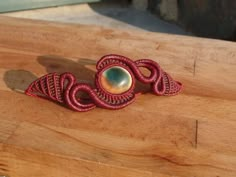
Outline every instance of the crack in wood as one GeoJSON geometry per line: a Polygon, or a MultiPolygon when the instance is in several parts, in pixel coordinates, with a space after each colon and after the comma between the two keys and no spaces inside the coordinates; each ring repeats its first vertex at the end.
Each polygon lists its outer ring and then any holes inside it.
{"type": "Polygon", "coordinates": [[[196,72],[196,59],[194,59],[193,68],[193,76],[195,76],[196,72]]]}
{"type": "Polygon", "coordinates": [[[197,148],[198,142],[198,120],[196,120],[196,124],[195,127],[196,125],[195,130],[195,148],[197,148]]]}

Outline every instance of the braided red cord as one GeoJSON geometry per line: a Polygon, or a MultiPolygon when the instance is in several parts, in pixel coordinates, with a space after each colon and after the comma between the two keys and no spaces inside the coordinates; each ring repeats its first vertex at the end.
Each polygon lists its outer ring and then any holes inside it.
{"type": "Polygon", "coordinates": [[[31,83],[25,92],[27,95],[39,97],[44,98],[58,102],[63,104],[76,111],[88,111],[96,107],[96,106],[109,109],[119,109],[131,104],[134,100],[136,94],[134,92],[135,83],[135,79],[146,84],[150,84],[155,95],[176,95],[181,91],[182,87],[181,83],[173,80],[170,75],[163,71],[157,63],[153,61],[148,59],[144,59],[133,61],[126,57],[118,55],[106,55],[100,59],[97,63],[97,70],[95,82],[96,88],[93,88],[87,84],[83,83],[76,83],[76,77],[70,73],[64,73],[60,75],[56,73],[51,73],[44,76],[31,83]],[[129,90],[124,93],[120,94],[112,94],[102,88],[100,79],[101,75],[104,71],[113,66],[118,66],[123,68],[127,70],[130,74],[132,78],[132,84],[129,90]],[[78,92],[86,92],[90,98],[90,102],[86,103],[83,99],[77,97],[78,92]],[[150,71],[150,76],[145,76],[139,69],[139,67],[144,67],[150,71]]]}

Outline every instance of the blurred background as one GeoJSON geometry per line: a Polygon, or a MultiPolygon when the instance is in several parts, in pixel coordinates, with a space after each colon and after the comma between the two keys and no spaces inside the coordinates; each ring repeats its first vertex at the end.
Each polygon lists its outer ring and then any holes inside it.
{"type": "Polygon", "coordinates": [[[236,41],[236,0],[0,0],[0,11],[1,15],[16,17],[54,21],[70,23],[76,23],[94,25],[98,25],[106,27],[122,29],[133,29],[137,30],[157,32],[205,37],[234,41],[236,41]]]}

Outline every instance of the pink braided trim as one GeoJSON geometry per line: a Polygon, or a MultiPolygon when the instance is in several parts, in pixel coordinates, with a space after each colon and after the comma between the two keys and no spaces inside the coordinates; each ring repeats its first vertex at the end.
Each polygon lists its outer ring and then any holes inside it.
{"type": "Polygon", "coordinates": [[[142,59],[135,61],[133,61],[126,57],[117,55],[110,54],[103,57],[98,61],[96,66],[97,70],[95,82],[96,88],[92,88],[90,85],[83,83],[76,83],[76,79],[74,75],[70,73],[56,74],[58,73],[50,73],[42,77],[31,83],[25,92],[27,95],[32,96],[44,98],[60,103],[76,111],[88,111],[96,107],[111,109],[120,109],[130,104],[134,101],[136,93],[134,93],[135,83],[135,78],[141,82],[146,84],[150,84],[152,89],[153,93],[157,95],[162,95],[169,96],[178,94],[182,89],[182,85],[179,81],[174,81],[171,76],[162,70],[158,64],[152,60],[146,59],[142,59]],[[114,66],[118,66],[123,68],[129,72],[132,78],[132,84],[129,90],[121,94],[112,94],[102,88],[100,79],[102,74],[106,69],[114,66]],[[78,92],[84,92],[88,94],[90,99],[86,100],[77,96],[78,92]],[[144,67],[150,71],[150,75],[146,76],[140,71],[139,67],[144,67]]]}

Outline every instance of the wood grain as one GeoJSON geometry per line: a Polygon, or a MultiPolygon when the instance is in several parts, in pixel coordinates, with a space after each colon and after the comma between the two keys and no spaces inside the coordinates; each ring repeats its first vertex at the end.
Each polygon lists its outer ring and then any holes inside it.
{"type": "MultiPolygon", "coordinates": [[[[99,27],[57,23],[0,17],[0,144],[0,174],[12,177],[39,176],[50,177],[54,176],[61,177],[69,176],[94,177],[183,177],[236,177],[236,47],[235,43],[223,41],[146,32],[124,31],[99,27]],[[92,83],[94,78],[96,60],[102,56],[111,53],[117,53],[134,59],[143,58],[150,58],[156,61],[175,78],[183,82],[184,90],[182,94],[174,97],[157,97],[151,94],[139,95],[135,103],[121,110],[111,111],[98,108],[92,111],[84,113],[73,112],[52,102],[29,97],[21,93],[31,81],[49,72],[60,72],[70,71],[74,73],[79,80],[85,80],[92,83]]],[[[148,89],[140,84],[138,89],[148,89]]]]}

